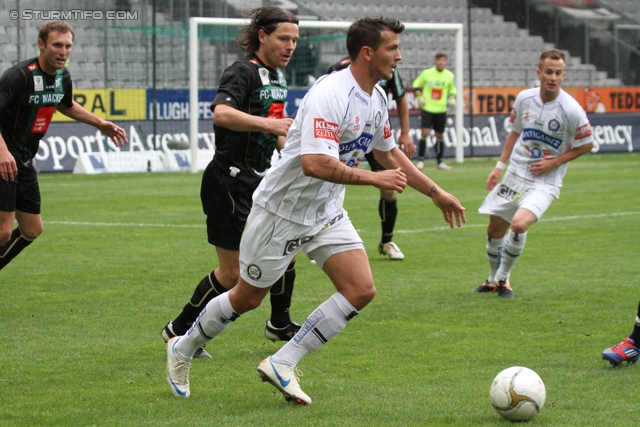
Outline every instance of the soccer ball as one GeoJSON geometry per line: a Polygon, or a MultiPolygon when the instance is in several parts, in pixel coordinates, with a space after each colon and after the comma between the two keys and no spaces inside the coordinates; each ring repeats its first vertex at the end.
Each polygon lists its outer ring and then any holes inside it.
{"type": "Polygon", "coordinates": [[[540,410],[544,404],[546,396],[546,392],[544,384],[540,377],[532,370],[525,367],[514,366],[501,371],[495,378],[492,383],[490,390],[490,400],[495,410],[503,417],[509,420],[516,421],[524,421],[533,418],[540,410]]]}

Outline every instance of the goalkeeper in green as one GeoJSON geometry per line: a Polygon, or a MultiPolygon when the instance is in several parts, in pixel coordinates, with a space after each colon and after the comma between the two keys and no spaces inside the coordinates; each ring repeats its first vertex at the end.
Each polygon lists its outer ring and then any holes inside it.
{"type": "Polygon", "coordinates": [[[433,128],[437,139],[435,144],[437,163],[437,169],[448,170],[452,168],[443,162],[444,146],[443,135],[447,118],[447,107],[454,107],[456,91],[453,73],[446,69],[447,61],[447,55],[439,51],[435,58],[435,66],[424,70],[413,82],[412,86],[421,109],[421,137],[419,141],[417,167],[421,169],[424,167],[424,158],[426,150],[426,140],[433,128]]]}

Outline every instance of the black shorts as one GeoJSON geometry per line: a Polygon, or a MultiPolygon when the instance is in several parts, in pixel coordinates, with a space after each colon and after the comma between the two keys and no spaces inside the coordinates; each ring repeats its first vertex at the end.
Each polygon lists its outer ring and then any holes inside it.
{"type": "Polygon", "coordinates": [[[19,166],[17,175],[13,181],[6,181],[0,178],[0,211],[11,212],[20,211],[31,214],[41,214],[41,198],[36,170],[31,166],[19,166]]]}
{"type": "Polygon", "coordinates": [[[443,133],[445,129],[446,122],[447,116],[446,112],[444,113],[430,113],[423,110],[421,112],[421,128],[433,129],[436,133],[443,133]]]}
{"type": "Polygon", "coordinates": [[[213,245],[230,250],[239,250],[239,245],[252,204],[252,196],[259,182],[254,184],[248,184],[229,175],[229,171],[225,171],[212,161],[204,171],[201,188],[201,198],[203,210],[207,217],[206,222],[207,226],[208,242],[213,245]]]}
{"type": "Polygon", "coordinates": [[[370,166],[372,171],[376,172],[378,171],[382,171],[386,170],[375,158],[373,154],[373,152],[368,152],[370,153],[365,154],[365,158],[366,158],[370,166]]]}

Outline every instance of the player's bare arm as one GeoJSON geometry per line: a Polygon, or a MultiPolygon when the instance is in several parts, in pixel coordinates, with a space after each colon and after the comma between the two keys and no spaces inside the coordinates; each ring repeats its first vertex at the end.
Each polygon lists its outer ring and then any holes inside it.
{"type": "Polygon", "coordinates": [[[63,114],[75,120],[95,127],[112,140],[116,146],[122,146],[128,143],[125,130],[111,122],[105,120],[88,111],[74,100],[71,107],[61,104],[57,105],[57,110],[63,114]]]}
{"type": "Polygon", "coordinates": [[[17,173],[17,166],[14,158],[9,151],[7,146],[4,140],[0,134],[0,178],[6,181],[13,181],[17,173]]]}
{"type": "Polygon", "coordinates": [[[376,172],[349,167],[344,164],[337,159],[323,154],[306,154],[301,156],[302,170],[305,175],[330,182],[345,185],[371,185],[382,190],[390,190],[402,192],[407,184],[406,175],[399,168],[376,172]]]}
{"type": "Polygon", "coordinates": [[[440,188],[436,183],[414,166],[414,165],[399,149],[395,148],[387,152],[376,150],[374,156],[385,168],[400,167],[401,170],[406,172],[407,184],[411,187],[431,198],[433,202],[441,211],[446,222],[453,228],[454,224],[454,219],[459,228],[462,223],[466,223],[465,209],[454,196],[440,188]]]}
{"type": "Polygon", "coordinates": [[[292,118],[273,119],[255,116],[240,111],[229,105],[223,104],[217,104],[214,110],[214,123],[218,126],[234,131],[243,132],[254,132],[263,131],[285,137],[293,121],[292,118]]]}
{"type": "MultiPolygon", "coordinates": [[[[511,155],[516,142],[519,138],[520,134],[514,131],[510,131],[509,135],[508,135],[499,160],[500,163],[505,164],[508,162],[511,155]]],[[[491,190],[494,188],[500,178],[502,172],[502,168],[495,167],[491,172],[488,177],[486,183],[486,189],[491,190]]]]}
{"type": "Polygon", "coordinates": [[[529,171],[535,176],[541,176],[556,168],[589,152],[593,147],[593,142],[585,145],[571,149],[565,153],[557,157],[550,159],[543,159],[532,164],[529,171]]]}

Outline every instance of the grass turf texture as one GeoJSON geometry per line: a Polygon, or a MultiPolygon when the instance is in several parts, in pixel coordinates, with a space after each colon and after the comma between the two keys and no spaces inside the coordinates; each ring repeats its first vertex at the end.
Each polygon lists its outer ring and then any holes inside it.
{"type": "MultiPolygon", "coordinates": [[[[638,287],[640,154],[590,155],[571,163],[560,198],[529,231],[527,246],[511,277],[515,300],[502,300],[495,295],[470,292],[486,278],[485,230],[488,218],[476,212],[486,193],[484,182],[496,159],[471,159],[449,171],[436,171],[432,163],[424,171],[467,206],[467,226],[450,231],[431,202],[410,188],[399,196],[395,241],[407,257],[400,263],[379,256],[378,190],[368,187],[349,187],[345,204],[366,245],[378,291],[377,298],[332,341],[300,362],[302,388],[314,399],[311,407],[293,407],[271,386],[260,382],[255,367],[282,345],[265,340],[263,330],[270,306],[267,300],[257,311],[244,315],[206,348],[215,358],[193,362],[190,399],[172,397],[165,382],[165,353],[159,330],[178,313],[200,279],[217,265],[214,249],[207,242],[199,198],[200,174],[153,174],[85,176],[50,174],[40,175],[45,232],[1,273],[0,319],[4,338],[0,358],[0,425],[5,426],[410,426],[498,426],[507,423],[490,407],[488,392],[493,377],[503,369],[517,364],[536,370],[547,386],[546,406],[529,424],[546,426],[629,425],[640,423],[640,411],[634,389],[640,367],[626,364],[614,369],[599,354],[631,333],[639,297],[638,287]]],[[[292,318],[300,322],[334,291],[326,276],[302,254],[298,260],[292,318]]]]}

